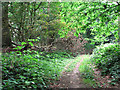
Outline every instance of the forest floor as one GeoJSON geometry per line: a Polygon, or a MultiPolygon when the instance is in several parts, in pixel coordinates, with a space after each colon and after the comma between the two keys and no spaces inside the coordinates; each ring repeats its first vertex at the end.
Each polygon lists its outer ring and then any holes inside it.
{"type": "Polygon", "coordinates": [[[83,60],[83,56],[81,55],[82,58],[80,60],[76,65],[74,69],[72,71],[68,72],[65,71],[69,68],[68,67],[72,62],[72,61],[67,65],[66,66],[64,70],[61,74],[61,78],[60,76],[59,81],[56,81],[56,85],[53,87],[62,88],[89,88],[89,86],[84,84],[82,81],[81,77],[80,76],[79,68],[80,64],[83,60]]]}
{"type": "Polygon", "coordinates": [[[86,85],[82,83],[82,79],[80,77],[79,67],[81,62],[83,61],[83,57],[81,55],[82,58],[76,65],[74,69],[75,70],[73,70],[70,72],[64,72],[66,71],[62,72],[62,76],[60,77],[60,81],[57,82],[59,88],[86,88],[87,86],[86,85]]]}
{"type": "MultiPolygon", "coordinates": [[[[72,60],[69,64],[68,63],[64,69],[64,71],[62,72],[60,77],[58,81],[56,81],[54,85],[50,87],[53,88],[91,88],[93,87],[88,84],[85,84],[82,79],[82,77],[80,77],[79,67],[81,63],[84,59],[84,55],[79,56],[82,58],[76,63],[78,64],[76,64],[74,69],[72,71],[68,72],[67,70],[68,70],[70,65],[74,63],[73,62],[72,60]]],[[[111,87],[108,83],[107,85],[108,78],[105,78],[109,76],[107,76],[104,78],[103,78],[99,75],[100,71],[96,70],[94,70],[96,79],[96,83],[102,83],[102,82],[106,84],[104,85],[101,84],[102,87],[105,88],[119,88],[120,86],[116,86],[118,87],[115,86],[113,86],[111,87]]],[[[78,60],[78,58],[75,58],[75,60],[78,60]]]]}

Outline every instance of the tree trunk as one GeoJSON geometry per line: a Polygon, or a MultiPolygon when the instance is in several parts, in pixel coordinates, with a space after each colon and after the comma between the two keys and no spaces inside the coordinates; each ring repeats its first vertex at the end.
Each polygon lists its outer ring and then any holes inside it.
{"type": "Polygon", "coordinates": [[[11,46],[12,43],[11,42],[10,32],[8,22],[8,3],[4,2],[6,3],[2,3],[2,47],[6,47],[11,46]]]}

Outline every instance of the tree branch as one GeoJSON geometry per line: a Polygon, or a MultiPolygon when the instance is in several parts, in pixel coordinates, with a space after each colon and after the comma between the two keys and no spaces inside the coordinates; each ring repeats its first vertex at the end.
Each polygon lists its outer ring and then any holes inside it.
{"type": "Polygon", "coordinates": [[[33,11],[35,11],[41,6],[42,2],[40,2],[40,3],[36,9],[33,11]]]}
{"type": "Polygon", "coordinates": [[[119,2],[116,2],[119,6],[120,4],[119,2]]]}
{"type": "MultiPolygon", "coordinates": [[[[92,21],[94,21],[100,16],[105,15],[103,14],[107,12],[112,8],[114,7],[111,7],[109,8],[105,11],[97,16],[96,18],[92,19],[92,21]]],[[[88,23],[82,27],[80,28],[85,28],[85,27],[90,25],[92,22],[88,23]]],[[[115,8],[120,5],[117,5],[113,8],[115,8]]]]}

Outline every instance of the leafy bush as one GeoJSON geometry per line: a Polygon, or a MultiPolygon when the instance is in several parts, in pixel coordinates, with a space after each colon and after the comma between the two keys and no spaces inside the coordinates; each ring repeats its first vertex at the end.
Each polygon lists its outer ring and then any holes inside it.
{"type": "MultiPolygon", "coordinates": [[[[14,88],[18,89],[25,88],[45,88],[49,86],[52,82],[53,81],[58,78],[59,75],[62,70],[66,64],[67,63],[69,62],[69,59],[65,59],[67,56],[67,58],[71,56],[65,52],[56,52],[52,53],[40,52],[35,52],[32,54],[29,53],[25,54],[18,54],[14,52],[10,52],[12,53],[7,53],[2,55],[2,65],[3,63],[2,70],[3,88],[4,89],[9,89],[14,88]]],[[[27,52],[29,52],[28,50],[27,52]]]]}
{"type": "Polygon", "coordinates": [[[118,81],[118,80],[120,77],[120,45],[118,44],[110,43],[106,43],[108,44],[103,44],[97,47],[93,50],[93,53],[91,58],[92,60],[99,69],[102,69],[102,73],[100,74],[105,75],[109,74],[116,80],[114,81],[118,81]]]}
{"type": "Polygon", "coordinates": [[[91,65],[92,63],[89,58],[89,55],[84,55],[84,60],[82,61],[80,67],[79,65],[79,70],[81,74],[82,77],[88,79],[93,79],[95,77],[93,75],[94,71],[92,70],[93,68],[91,65]]]}
{"type": "Polygon", "coordinates": [[[56,44],[58,44],[57,47],[57,48],[61,49],[61,47],[64,51],[64,49],[69,51],[73,53],[75,57],[76,56],[79,54],[85,54],[85,47],[86,43],[89,43],[83,38],[82,34],[77,34],[76,32],[76,30],[71,30],[73,31],[69,31],[64,38],[59,38],[56,40],[56,44]],[[77,35],[76,37],[76,33],[77,35]]]}
{"type": "Polygon", "coordinates": [[[94,87],[94,82],[95,84],[94,77],[94,71],[93,70],[94,66],[93,68],[92,63],[89,57],[91,56],[88,55],[84,55],[84,59],[81,63],[79,67],[80,75],[81,76],[84,83],[89,85],[93,87],[94,87]]]}

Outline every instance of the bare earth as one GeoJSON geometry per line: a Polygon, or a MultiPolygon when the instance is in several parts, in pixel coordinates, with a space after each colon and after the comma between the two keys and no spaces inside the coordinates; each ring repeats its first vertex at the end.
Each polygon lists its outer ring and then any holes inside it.
{"type": "MultiPolygon", "coordinates": [[[[58,81],[56,82],[59,89],[60,88],[85,88],[90,87],[82,83],[82,81],[80,77],[80,73],[78,69],[79,69],[80,64],[83,60],[83,56],[82,58],[77,64],[73,71],[69,72],[63,72],[61,78],[60,76],[60,81],[58,81]]],[[[68,66],[67,64],[67,66],[66,69],[68,66]]]]}

